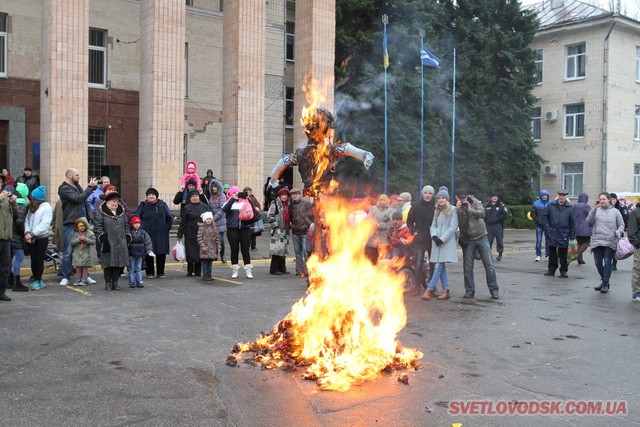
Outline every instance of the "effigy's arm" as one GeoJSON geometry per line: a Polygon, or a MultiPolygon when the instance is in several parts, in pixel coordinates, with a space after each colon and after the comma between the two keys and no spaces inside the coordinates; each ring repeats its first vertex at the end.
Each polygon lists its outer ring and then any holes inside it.
{"type": "Polygon", "coordinates": [[[374,159],[374,155],[372,153],[354,146],[349,143],[338,143],[334,145],[333,150],[335,157],[347,156],[355,158],[362,162],[366,170],[370,168],[372,164],[374,159]]]}
{"type": "Polygon", "coordinates": [[[279,184],[278,180],[281,174],[290,166],[295,166],[297,163],[297,155],[290,153],[286,154],[285,153],[272,170],[270,177],[270,181],[269,186],[276,188],[279,184]]]}

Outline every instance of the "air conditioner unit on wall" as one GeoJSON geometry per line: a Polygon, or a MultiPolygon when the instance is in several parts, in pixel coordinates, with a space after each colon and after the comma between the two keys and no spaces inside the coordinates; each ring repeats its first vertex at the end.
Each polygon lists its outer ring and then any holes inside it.
{"type": "Polygon", "coordinates": [[[547,165],[543,165],[542,169],[544,174],[547,175],[557,175],[557,166],[555,165],[549,164],[545,164],[547,165]]]}
{"type": "Polygon", "coordinates": [[[547,111],[545,114],[545,120],[548,122],[555,122],[557,119],[558,114],[557,111],[547,111]]]}

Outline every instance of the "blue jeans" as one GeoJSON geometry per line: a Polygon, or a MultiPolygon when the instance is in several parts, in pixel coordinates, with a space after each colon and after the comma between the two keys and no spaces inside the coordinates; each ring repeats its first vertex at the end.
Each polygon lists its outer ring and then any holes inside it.
{"type": "MultiPolygon", "coordinates": [[[[536,256],[542,256],[541,250],[542,240],[544,236],[544,231],[543,227],[539,226],[536,226],[536,243],[535,248],[536,252],[536,256]]],[[[545,236],[545,257],[549,257],[549,246],[545,236]]]]}
{"type": "Polygon", "coordinates": [[[213,260],[209,259],[201,259],[202,269],[202,276],[205,277],[211,277],[212,275],[212,264],[213,260]]]}
{"type": "Polygon", "coordinates": [[[293,247],[295,254],[295,266],[296,274],[303,273],[308,275],[308,272],[306,264],[307,258],[307,241],[308,239],[306,234],[300,235],[292,234],[292,239],[293,247]]]}
{"type": "Polygon", "coordinates": [[[64,243],[62,263],[62,277],[68,279],[69,279],[73,272],[72,259],[72,248],[71,241],[73,236],[74,230],[74,224],[64,224],[64,243]]]}
{"type": "Polygon", "coordinates": [[[605,282],[609,282],[611,276],[612,268],[612,262],[614,255],[615,251],[611,248],[607,247],[599,246],[593,249],[594,259],[596,267],[601,278],[605,282]]]}
{"type": "Polygon", "coordinates": [[[433,291],[437,284],[438,280],[441,280],[443,291],[445,291],[449,289],[448,277],[445,263],[439,262],[435,264],[434,272],[431,279],[428,285],[428,290],[433,291]]]}
{"type": "Polygon", "coordinates": [[[486,280],[490,293],[498,292],[499,289],[489,243],[486,235],[476,240],[467,240],[466,244],[463,248],[463,260],[464,280],[465,292],[475,295],[474,267],[475,253],[478,252],[481,258],[485,270],[486,280]]]}
{"type": "Polygon", "coordinates": [[[142,273],[142,262],[144,257],[133,257],[129,256],[129,264],[128,268],[129,276],[129,284],[143,284],[142,273]]]}
{"type": "Polygon", "coordinates": [[[415,256],[414,272],[416,283],[416,288],[421,289],[425,288],[426,280],[427,278],[424,277],[424,258],[427,251],[427,246],[424,244],[414,244],[413,248],[415,256]]]}
{"type": "Polygon", "coordinates": [[[21,272],[21,266],[25,256],[24,253],[24,249],[12,249],[13,257],[14,257],[13,262],[13,272],[14,276],[19,276],[21,272]]]}

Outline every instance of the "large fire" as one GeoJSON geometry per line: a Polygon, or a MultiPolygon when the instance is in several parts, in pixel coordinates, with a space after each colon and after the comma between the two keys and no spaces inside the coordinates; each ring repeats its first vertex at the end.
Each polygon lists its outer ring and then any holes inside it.
{"type": "Polygon", "coordinates": [[[328,154],[333,143],[333,122],[326,120],[330,113],[317,107],[324,99],[319,91],[314,88],[317,83],[308,78],[304,87],[309,107],[303,109],[301,121],[305,131],[316,144],[314,161],[317,167],[313,182],[319,192],[314,204],[316,251],[308,260],[309,284],[307,295],[294,304],[289,314],[275,326],[271,333],[263,335],[253,343],[236,344],[226,362],[234,367],[240,359],[270,369],[278,367],[293,371],[297,367],[307,367],[303,377],[315,381],[323,389],[346,391],[355,383],[376,378],[381,373],[400,369],[421,367],[419,360],[423,355],[420,351],[402,347],[396,336],[406,324],[406,311],[403,298],[404,275],[398,274],[402,260],[384,260],[373,265],[364,253],[364,247],[376,228],[376,223],[366,220],[352,227],[347,218],[353,207],[349,202],[338,196],[325,196],[334,193],[336,181],[321,185],[321,178],[329,163],[328,154]]]}

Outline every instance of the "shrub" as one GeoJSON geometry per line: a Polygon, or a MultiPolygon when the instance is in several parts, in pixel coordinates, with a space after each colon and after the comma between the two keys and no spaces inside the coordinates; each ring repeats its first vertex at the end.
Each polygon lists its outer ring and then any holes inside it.
{"type": "Polygon", "coordinates": [[[504,228],[521,229],[535,229],[535,222],[528,219],[527,215],[531,208],[531,205],[514,205],[512,206],[507,206],[509,211],[509,215],[508,219],[504,222],[504,228]]]}

